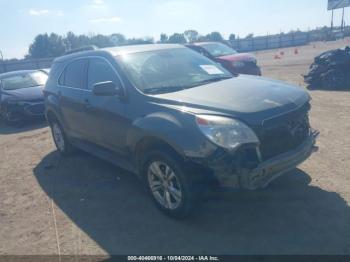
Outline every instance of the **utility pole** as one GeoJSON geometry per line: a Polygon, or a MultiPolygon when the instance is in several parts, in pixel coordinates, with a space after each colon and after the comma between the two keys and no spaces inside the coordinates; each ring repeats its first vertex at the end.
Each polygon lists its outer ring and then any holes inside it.
{"type": "Polygon", "coordinates": [[[3,54],[1,50],[0,51],[1,58],[2,62],[4,59],[3,58],[3,54]]]}
{"type": "Polygon", "coordinates": [[[332,12],[331,25],[331,33],[333,30],[334,22],[333,24],[334,18],[334,11],[332,8],[332,12]]]}
{"type": "Polygon", "coordinates": [[[343,8],[342,13],[342,18],[341,27],[341,31],[345,30],[344,29],[344,25],[345,23],[344,18],[344,14],[345,8],[343,8]]]}

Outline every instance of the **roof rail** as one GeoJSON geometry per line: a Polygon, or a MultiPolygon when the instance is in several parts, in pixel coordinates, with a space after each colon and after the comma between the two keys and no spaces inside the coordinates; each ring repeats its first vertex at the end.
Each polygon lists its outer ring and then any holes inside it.
{"type": "Polygon", "coordinates": [[[64,53],[64,55],[67,55],[79,52],[88,51],[97,50],[98,48],[97,46],[93,45],[89,46],[86,46],[79,48],[69,50],[64,53]]]}

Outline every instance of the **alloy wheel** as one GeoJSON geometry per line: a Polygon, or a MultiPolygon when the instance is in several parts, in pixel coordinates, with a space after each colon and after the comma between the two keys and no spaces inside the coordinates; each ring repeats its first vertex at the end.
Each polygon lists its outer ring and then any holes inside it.
{"type": "Polygon", "coordinates": [[[166,209],[173,210],[179,207],[182,201],[183,196],[181,188],[180,182],[176,174],[170,166],[163,162],[159,161],[155,161],[150,164],[148,170],[148,181],[150,189],[154,197],[159,204],[166,209]]]}

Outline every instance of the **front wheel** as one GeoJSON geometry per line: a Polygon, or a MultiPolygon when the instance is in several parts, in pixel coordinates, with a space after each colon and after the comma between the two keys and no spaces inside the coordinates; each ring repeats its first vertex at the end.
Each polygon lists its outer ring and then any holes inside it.
{"type": "Polygon", "coordinates": [[[192,182],[189,174],[185,174],[183,163],[171,154],[165,152],[155,151],[148,154],[144,167],[144,176],[149,192],[158,208],[169,216],[176,218],[183,218],[187,216],[193,208],[195,200],[194,192],[192,190],[192,182]]]}

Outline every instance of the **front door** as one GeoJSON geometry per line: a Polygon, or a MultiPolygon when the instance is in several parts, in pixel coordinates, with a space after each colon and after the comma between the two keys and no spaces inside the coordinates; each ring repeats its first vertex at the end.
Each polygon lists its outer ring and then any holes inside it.
{"type": "Polygon", "coordinates": [[[125,155],[127,118],[125,116],[125,111],[126,105],[118,96],[95,96],[92,91],[94,85],[101,82],[112,81],[118,86],[122,86],[116,70],[112,64],[106,58],[100,57],[89,58],[88,73],[88,88],[91,92],[88,93],[87,100],[90,106],[90,107],[87,113],[90,123],[89,127],[90,139],[95,143],[103,146],[121,155],[125,155]]]}

